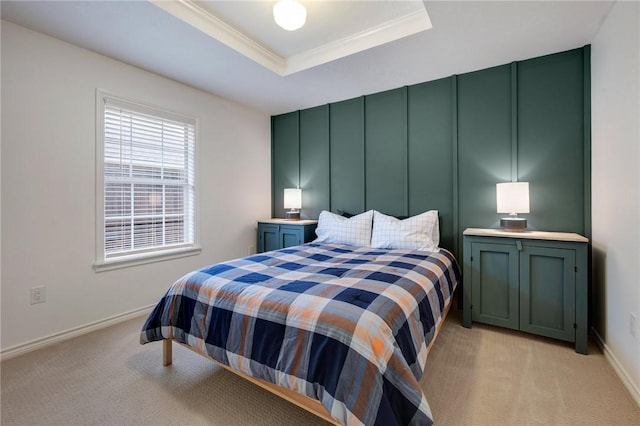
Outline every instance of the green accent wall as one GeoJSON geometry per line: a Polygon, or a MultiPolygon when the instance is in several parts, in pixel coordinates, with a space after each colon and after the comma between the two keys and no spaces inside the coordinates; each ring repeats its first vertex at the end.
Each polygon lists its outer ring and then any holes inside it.
{"type": "Polygon", "coordinates": [[[340,209],[355,214],[365,212],[365,144],[364,121],[364,96],[330,105],[330,120],[329,124],[330,132],[330,202],[331,210],[340,209]]]}
{"type": "MultiPolygon", "coordinates": [[[[511,119],[511,84],[510,65],[497,67],[458,76],[457,98],[458,118],[458,157],[459,231],[469,227],[480,228],[498,228],[501,215],[496,212],[495,183],[511,181],[512,164],[511,119]]],[[[462,245],[462,231],[458,235],[458,245],[462,245]]]]}
{"type": "Polygon", "coordinates": [[[295,188],[299,187],[300,177],[300,159],[299,155],[300,151],[299,134],[299,112],[293,112],[272,117],[271,123],[272,143],[272,210],[273,217],[284,217],[284,188],[295,188]]]}
{"type": "Polygon", "coordinates": [[[407,111],[406,88],[402,88],[371,95],[365,98],[365,210],[376,209],[391,215],[400,216],[406,216],[408,209],[407,184],[408,177],[407,170],[407,111]]]}
{"type": "Polygon", "coordinates": [[[397,216],[414,215],[433,208],[439,210],[441,225],[441,245],[459,254],[463,230],[468,227],[498,228],[501,215],[495,211],[495,183],[517,180],[530,182],[531,213],[526,215],[530,229],[581,233],[590,238],[590,163],[584,159],[590,158],[590,93],[589,46],[577,49],[414,85],[272,117],[272,210],[274,217],[283,217],[283,188],[300,186],[303,191],[302,217],[315,219],[323,209],[356,213],[371,209],[397,216]]]}
{"type": "Polygon", "coordinates": [[[329,134],[329,106],[325,105],[300,111],[300,133],[299,150],[300,160],[299,164],[300,170],[300,187],[305,189],[302,193],[302,204],[304,208],[301,212],[301,219],[317,219],[321,211],[330,209],[330,157],[329,134]]]}
{"type": "Polygon", "coordinates": [[[583,52],[579,50],[523,61],[518,64],[518,180],[530,182],[530,227],[541,230],[585,233],[584,162],[584,99],[583,52]]]}
{"type": "Polygon", "coordinates": [[[408,215],[412,216],[436,207],[439,211],[441,244],[446,247],[453,247],[454,231],[454,192],[454,147],[452,143],[453,134],[452,93],[453,79],[447,78],[408,87],[408,115],[407,119],[408,139],[408,215]]]}

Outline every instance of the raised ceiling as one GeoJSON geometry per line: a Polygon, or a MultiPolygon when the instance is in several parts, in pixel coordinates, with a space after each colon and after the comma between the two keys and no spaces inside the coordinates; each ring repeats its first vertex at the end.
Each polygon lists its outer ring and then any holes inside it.
{"type": "Polygon", "coordinates": [[[423,2],[419,0],[366,2],[360,1],[305,1],[308,17],[306,24],[294,33],[284,30],[277,25],[272,17],[273,1],[201,1],[181,0],[177,1],[149,0],[154,4],[171,14],[274,72],[284,76],[313,67],[386,43],[429,29],[431,24],[423,2]]]}
{"type": "Polygon", "coordinates": [[[307,8],[307,25],[296,32],[286,32],[273,23],[271,9],[275,1],[154,1],[1,1],[2,18],[15,23],[198,88],[273,114],[314,106],[574,48],[590,43],[612,6],[610,1],[425,2],[419,1],[344,1],[300,0],[307,8]]]}

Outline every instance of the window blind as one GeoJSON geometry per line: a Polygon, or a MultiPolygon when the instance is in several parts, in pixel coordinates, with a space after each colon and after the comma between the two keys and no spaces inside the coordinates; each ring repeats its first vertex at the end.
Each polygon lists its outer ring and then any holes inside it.
{"type": "Polygon", "coordinates": [[[181,119],[170,113],[166,114],[120,101],[105,98],[104,119],[104,249],[105,259],[126,255],[165,250],[194,244],[195,226],[194,199],[194,174],[195,120],[181,119]]]}

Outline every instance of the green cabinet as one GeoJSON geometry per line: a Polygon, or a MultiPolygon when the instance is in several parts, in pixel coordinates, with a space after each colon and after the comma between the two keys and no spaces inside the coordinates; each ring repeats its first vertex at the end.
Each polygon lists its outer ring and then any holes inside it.
{"type": "Polygon", "coordinates": [[[587,299],[588,288],[587,279],[587,239],[577,234],[533,231],[515,233],[492,229],[477,229],[469,228],[464,231],[463,325],[470,328],[473,321],[519,330],[575,343],[576,352],[587,354],[587,299]]]}
{"type": "Polygon", "coordinates": [[[315,231],[317,224],[317,220],[300,220],[296,221],[281,219],[269,219],[258,222],[257,237],[257,253],[268,251],[276,250],[309,242],[315,239],[315,231]]]}

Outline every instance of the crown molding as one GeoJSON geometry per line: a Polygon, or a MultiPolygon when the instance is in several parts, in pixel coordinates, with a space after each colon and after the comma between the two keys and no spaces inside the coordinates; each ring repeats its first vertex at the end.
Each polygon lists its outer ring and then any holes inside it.
{"type": "Polygon", "coordinates": [[[408,36],[433,28],[432,24],[425,7],[419,10],[399,17],[368,29],[287,58],[287,63],[285,75],[291,74],[338,59],[408,36]]]}
{"type": "Polygon", "coordinates": [[[425,6],[418,10],[365,30],[301,53],[288,57],[282,57],[251,38],[245,35],[203,8],[199,6],[192,0],[177,0],[173,1],[159,0],[148,0],[153,4],[204,33],[242,54],[248,58],[281,76],[286,76],[372,48],[432,28],[432,24],[425,6]]]}
{"type": "Polygon", "coordinates": [[[174,1],[158,0],[148,0],[153,4],[174,16],[247,57],[257,63],[280,75],[284,75],[286,68],[286,60],[237,30],[214,15],[197,5],[194,1],[188,0],[178,0],[174,1]]]}

